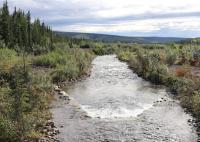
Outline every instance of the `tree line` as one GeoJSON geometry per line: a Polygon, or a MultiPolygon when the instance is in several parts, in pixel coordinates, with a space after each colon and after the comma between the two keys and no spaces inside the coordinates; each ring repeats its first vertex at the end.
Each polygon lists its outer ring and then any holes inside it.
{"type": "Polygon", "coordinates": [[[45,25],[43,21],[42,23],[39,19],[35,19],[32,23],[31,16],[30,10],[26,13],[22,10],[15,7],[13,12],[11,14],[9,10],[7,1],[6,0],[1,8],[0,6],[0,43],[6,46],[7,47],[14,49],[17,51],[24,50],[28,52],[31,52],[35,54],[39,54],[43,52],[45,52],[51,49],[52,48],[53,38],[53,32],[50,26],[45,25]]]}

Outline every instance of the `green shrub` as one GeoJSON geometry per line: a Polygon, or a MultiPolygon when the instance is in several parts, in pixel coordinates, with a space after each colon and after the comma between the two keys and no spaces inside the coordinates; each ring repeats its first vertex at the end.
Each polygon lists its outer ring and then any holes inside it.
{"type": "Polygon", "coordinates": [[[192,100],[193,104],[192,102],[192,108],[195,115],[199,118],[200,118],[200,94],[198,93],[193,96],[192,95],[192,100]]]}
{"type": "Polygon", "coordinates": [[[114,45],[102,44],[95,44],[93,48],[93,52],[97,55],[103,55],[114,54],[117,49],[114,45]]]}
{"type": "Polygon", "coordinates": [[[48,53],[49,49],[49,48],[44,46],[38,45],[36,45],[34,44],[31,51],[30,49],[28,52],[32,52],[34,55],[40,55],[46,53],[48,53]]]}
{"type": "Polygon", "coordinates": [[[34,58],[33,65],[36,66],[37,66],[49,68],[53,68],[54,71],[51,73],[53,82],[62,82],[66,80],[71,80],[69,79],[75,78],[79,76],[88,72],[88,70],[90,67],[91,62],[93,58],[93,55],[91,51],[77,48],[73,48],[71,49],[67,47],[65,47],[62,49],[58,48],[55,50],[47,54],[43,55],[40,56],[35,59],[34,58]]]}
{"type": "MultiPolygon", "coordinates": [[[[134,52],[130,52],[131,50],[129,50],[125,52],[120,52],[117,57],[121,60],[128,62],[128,63],[131,68],[135,72],[140,76],[156,84],[162,84],[168,87],[169,91],[171,91],[176,97],[176,98],[180,100],[181,105],[194,115],[197,119],[199,122],[200,118],[200,93],[199,95],[200,89],[200,80],[191,76],[190,72],[191,72],[190,66],[183,66],[181,70],[176,70],[176,75],[170,74],[168,70],[168,66],[172,65],[176,63],[177,63],[177,59],[179,60],[181,64],[188,64],[191,59],[191,53],[194,49],[193,48],[180,46],[182,48],[179,48],[179,54],[178,51],[178,46],[169,48],[165,47],[155,47],[152,45],[150,46],[143,46],[143,48],[137,48],[137,50],[133,50],[134,52]]],[[[199,130],[199,125],[198,128],[199,130]]]]}
{"type": "Polygon", "coordinates": [[[166,54],[166,64],[171,65],[172,65],[176,62],[177,58],[177,53],[173,50],[168,50],[166,54]]]}
{"type": "MultiPolygon", "coordinates": [[[[90,52],[77,49],[72,52],[75,53],[71,56],[68,57],[71,57],[67,59],[65,64],[60,64],[55,70],[52,74],[53,82],[61,82],[63,81],[72,79],[87,73],[89,68],[90,68],[91,62],[93,58],[92,54],[90,52]]],[[[65,56],[64,54],[63,56],[65,56]]]]}
{"type": "Polygon", "coordinates": [[[17,64],[15,63],[19,61],[18,60],[17,53],[13,50],[6,48],[0,48],[0,68],[3,69],[9,69],[15,64],[17,64]]]}
{"type": "Polygon", "coordinates": [[[168,67],[166,65],[156,62],[151,63],[152,65],[150,66],[150,70],[148,74],[148,79],[154,83],[157,84],[162,84],[164,83],[164,79],[162,78],[167,75],[168,75],[168,67]]]}
{"type": "Polygon", "coordinates": [[[0,132],[1,130],[0,137],[0,141],[17,142],[22,138],[27,138],[30,132],[38,132],[38,127],[44,125],[48,115],[47,114],[48,98],[44,90],[41,89],[37,84],[33,84],[32,79],[28,70],[26,69],[24,72],[24,67],[20,65],[14,65],[7,73],[0,78],[5,81],[2,86],[0,83],[0,132]]]}
{"type": "Polygon", "coordinates": [[[54,51],[49,53],[36,58],[33,62],[34,65],[37,66],[45,67],[49,67],[53,68],[51,67],[56,67],[60,64],[64,65],[65,63],[66,65],[66,57],[59,53],[60,52],[54,51]]]}
{"type": "Polygon", "coordinates": [[[73,78],[74,78],[78,77],[79,73],[79,69],[78,67],[73,65],[73,64],[70,65],[61,67],[58,69],[54,71],[53,75],[52,79],[53,77],[53,82],[61,82],[72,79],[73,78]]]}
{"type": "Polygon", "coordinates": [[[119,52],[118,57],[120,60],[125,61],[126,61],[126,62],[130,60],[130,55],[131,57],[132,53],[128,51],[121,51],[123,52],[119,52]]]}
{"type": "Polygon", "coordinates": [[[172,75],[167,75],[169,76],[165,77],[165,85],[169,87],[171,91],[175,94],[179,94],[181,95],[183,93],[188,91],[189,90],[193,91],[191,90],[193,87],[193,90],[195,85],[194,82],[192,80],[184,78],[180,78],[172,75]]]}
{"type": "Polygon", "coordinates": [[[0,141],[3,142],[20,142],[20,139],[15,128],[15,127],[14,123],[7,118],[5,118],[1,116],[0,117],[0,141]]]}

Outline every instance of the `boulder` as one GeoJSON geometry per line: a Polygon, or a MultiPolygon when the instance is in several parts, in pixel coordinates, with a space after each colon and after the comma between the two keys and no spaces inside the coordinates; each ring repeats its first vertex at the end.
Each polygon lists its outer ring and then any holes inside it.
{"type": "Polygon", "coordinates": [[[69,95],[64,91],[61,91],[57,94],[64,96],[68,95],[67,96],[69,95]]]}
{"type": "Polygon", "coordinates": [[[48,126],[50,126],[50,128],[55,128],[55,125],[53,121],[48,121],[48,123],[46,125],[48,129],[48,126]]]}
{"type": "Polygon", "coordinates": [[[65,91],[61,91],[60,93],[59,91],[60,99],[69,100],[70,100],[69,96],[65,91]]]}
{"type": "Polygon", "coordinates": [[[62,90],[56,85],[53,86],[54,90],[54,91],[59,92],[62,90]]]}

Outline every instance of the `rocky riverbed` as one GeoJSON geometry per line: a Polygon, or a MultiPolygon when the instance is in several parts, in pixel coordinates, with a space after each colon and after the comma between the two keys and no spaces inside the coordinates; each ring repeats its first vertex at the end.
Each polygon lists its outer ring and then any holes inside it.
{"type": "Polygon", "coordinates": [[[91,76],[84,80],[74,85],[71,89],[67,89],[69,96],[65,94],[64,96],[68,96],[67,99],[57,96],[57,101],[53,102],[52,112],[55,125],[59,131],[58,135],[54,137],[61,142],[197,142],[197,136],[195,128],[192,124],[194,119],[188,114],[186,114],[179,104],[179,102],[173,99],[169,93],[162,87],[153,85],[140,78],[130,70],[126,64],[121,62],[114,56],[102,56],[96,58],[93,62],[93,66],[91,76]]]}

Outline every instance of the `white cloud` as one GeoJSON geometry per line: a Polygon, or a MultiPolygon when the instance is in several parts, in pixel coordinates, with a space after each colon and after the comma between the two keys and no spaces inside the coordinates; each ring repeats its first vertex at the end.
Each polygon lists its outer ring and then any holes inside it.
{"type": "Polygon", "coordinates": [[[88,33],[97,32],[122,32],[151,32],[160,30],[166,28],[183,31],[188,30],[200,31],[200,18],[192,17],[186,19],[184,18],[175,18],[161,19],[157,19],[149,20],[151,19],[146,20],[128,21],[124,21],[118,22],[114,24],[98,24],[82,23],[78,24],[70,25],[55,27],[56,30],[70,31],[73,32],[90,32],[88,33]]]}
{"type": "MultiPolygon", "coordinates": [[[[168,1],[160,0],[8,0],[9,5],[12,7],[16,6],[23,9],[32,11],[34,17],[41,17],[45,22],[53,23],[52,27],[56,30],[72,31],[83,32],[117,32],[144,32],[148,33],[158,31],[163,28],[168,29],[173,29],[179,31],[199,31],[200,27],[200,15],[198,15],[200,12],[200,0],[166,0],[168,1]],[[191,15],[183,17],[186,13],[191,13],[191,15]],[[152,15],[154,16],[158,15],[157,18],[152,19],[152,15]],[[127,20],[126,17],[134,17],[131,19],[127,20]],[[177,16],[181,14],[183,16],[177,16]]],[[[0,4],[2,4],[1,0],[0,4]]]]}
{"type": "Polygon", "coordinates": [[[65,11],[70,9],[72,13],[71,14],[75,13],[77,14],[73,16],[78,16],[84,14],[84,15],[88,15],[88,13],[96,16],[97,17],[115,17],[131,15],[149,13],[164,13],[185,12],[190,12],[199,11],[200,9],[200,1],[198,0],[169,0],[165,1],[161,0],[8,0],[8,2],[12,4],[12,6],[16,5],[16,6],[25,8],[26,9],[31,9],[36,10],[34,9],[52,10],[62,15],[68,14],[70,13],[65,13],[65,11]],[[89,9],[85,11],[78,11],[81,9],[89,9]]]}

